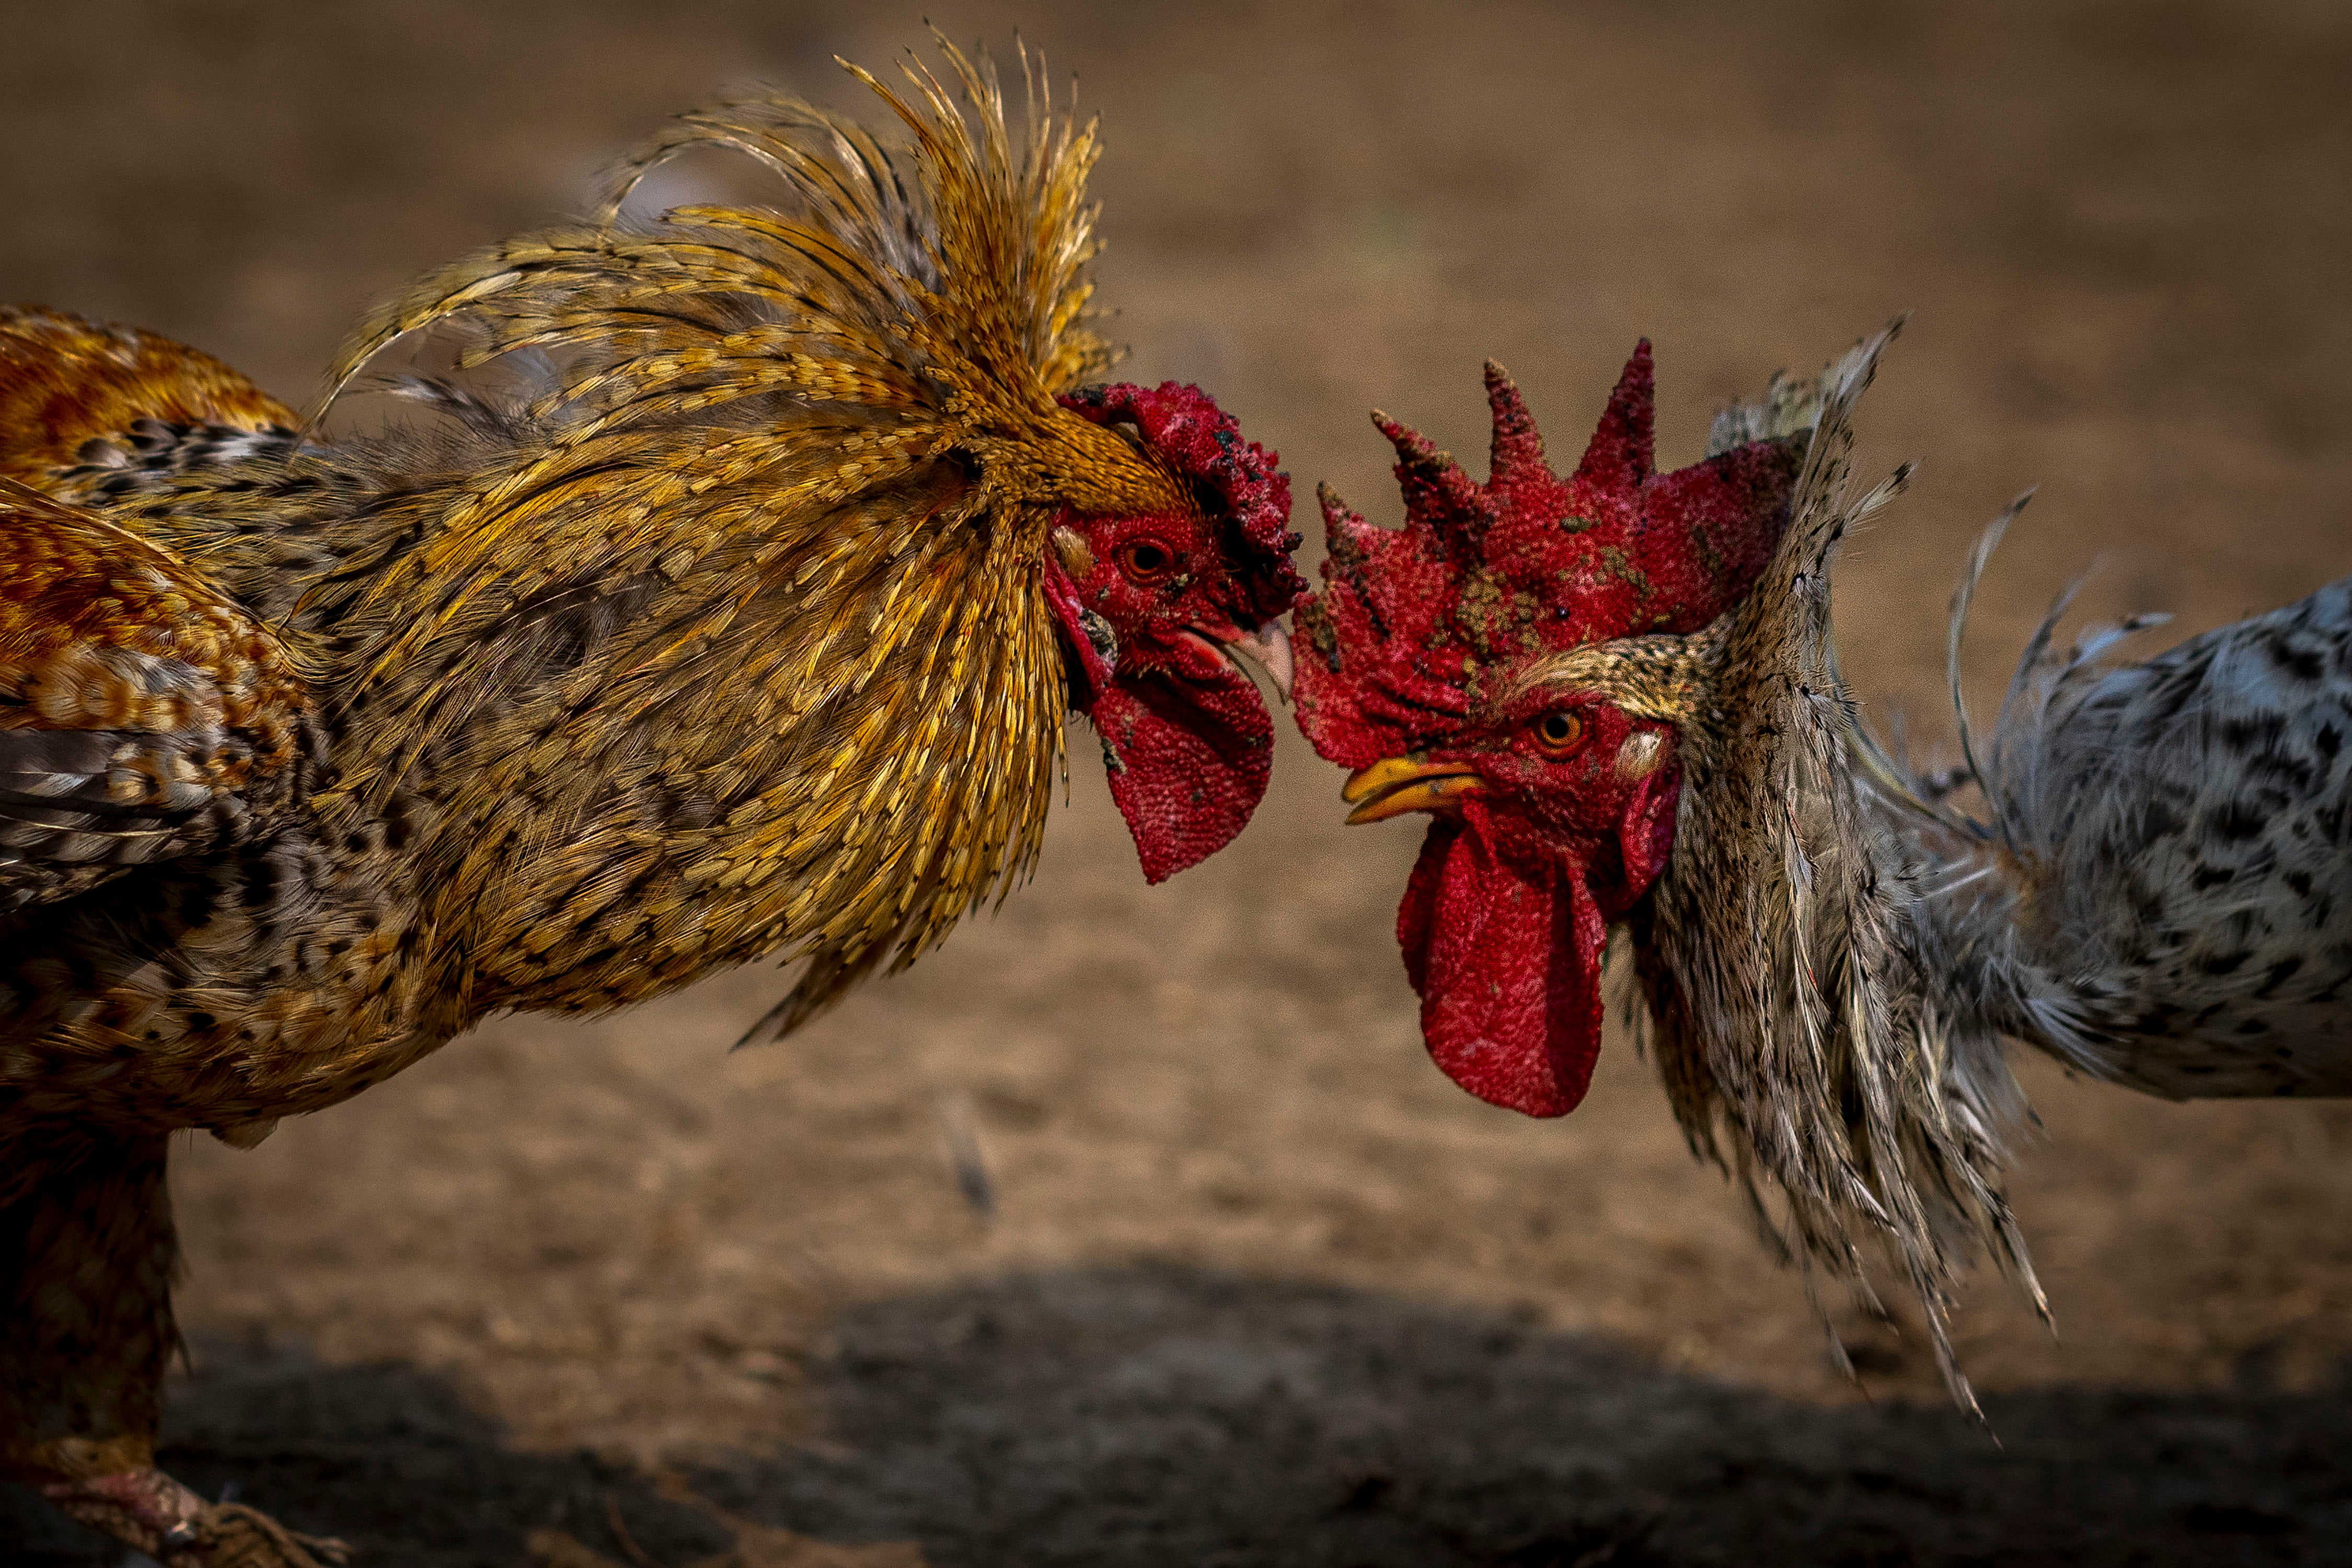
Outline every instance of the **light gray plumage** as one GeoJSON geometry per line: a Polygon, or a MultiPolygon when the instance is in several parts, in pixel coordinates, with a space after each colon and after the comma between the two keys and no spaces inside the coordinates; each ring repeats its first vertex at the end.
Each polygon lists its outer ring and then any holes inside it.
{"type": "MultiPolygon", "coordinates": [[[[2022,658],[1990,740],[1970,770],[1989,809],[1980,820],[1958,814],[1916,779],[1907,793],[1928,808],[1906,826],[1932,864],[1916,938],[1956,1026],[1989,1029],[2030,1041],[2096,1075],[2172,1099],[2352,1093],[2352,578],[2345,578],[2296,605],[2208,633],[2143,664],[2105,667],[2098,656],[2142,622],[2087,631],[2063,657],[2051,651],[2051,629],[2073,595],[2062,596],[2022,658]]],[[[1999,534],[1980,545],[1969,586],[1999,534]]]]}
{"type": "Polygon", "coordinates": [[[1963,763],[1940,776],[1912,770],[1865,725],[1836,667],[1829,576],[1842,540],[1901,490],[1906,470],[1858,495],[1849,481],[1850,416],[1892,331],[1859,346],[1814,384],[1787,383],[1717,420],[1709,451],[1818,423],[1790,529],[1759,584],[1725,620],[1692,639],[1706,693],[1678,727],[1686,773],[1672,866],[1634,937],[1649,1034],[1676,1110],[1698,1148],[1728,1155],[1776,1239],[1865,1293],[1866,1241],[1884,1238],[1920,1294],[1940,1363],[1957,1397],[1973,1405],[1945,1330],[1959,1272],[1981,1247],[2044,1306],[2001,1186],[2009,1133],[2026,1112],[2004,1040],[2023,1040],[2098,1077],[2170,1098],[2352,1093],[2352,577],[2295,605],[2207,634],[2143,664],[2110,666],[2102,656],[2157,616],[2088,630],[2063,653],[2051,646],[2071,589],[2030,641],[1989,739],[1975,732],[1959,700],[1958,642],[1975,585],[2015,506],[1985,535],[1955,596],[1951,649],[1963,763]]]}

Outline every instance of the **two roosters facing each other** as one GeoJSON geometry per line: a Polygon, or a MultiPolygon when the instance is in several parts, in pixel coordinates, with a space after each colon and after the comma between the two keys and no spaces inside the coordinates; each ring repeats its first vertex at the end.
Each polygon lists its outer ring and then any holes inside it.
{"type": "MultiPolygon", "coordinates": [[[[2066,655],[2050,649],[2063,597],[2027,648],[1988,748],[1959,712],[1963,768],[1935,778],[1916,773],[1864,726],[1834,658],[1829,574],[1841,542],[1902,489],[1907,469],[1864,491],[1850,484],[1851,416],[1893,327],[1806,383],[1775,379],[1765,398],[1719,416],[1700,465],[1656,474],[1648,345],[1636,351],[1578,468],[1557,479],[1518,393],[1492,363],[1493,473],[1483,486],[1415,434],[1376,416],[1397,447],[1408,522],[1401,532],[1374,528],[1324,492],[1330,552],[1320,596],[1299,611],[1298,721],[1323,756],[1350,769],[1351,823],[1424,811],[1433,817],[1398,920],[1432,1055],[1471,1093],[1538,1117],[1566,1113],[1582,1098],[1601,1041],[1603,957],[1620,928],[1634,981],[1626,997],[1693,1149],[1734,1169],[1782,1254],[1827,1269],[1866,1295],[1864,1244],[1883,1238],[1922,1300],[1939,1363],[1956,1397],[1974,1407],[1945,1327],[1961,1268],[1989,1248],[2047,1312],[2000,1186],[2006,1136],[2026,1111],[2003,1040],[2025,1040],[2082,1071],[2168,1097],[2352,1094],[2352,578],[2291,607],[2207,634],[2145,664],[2108,667],[2100,656],[2147,619],[2086,631],[2066,655]],[[1955,804],[1972,787],[1981,817],[1955,804]]],[[[1969,596],[2006,516],[1980,546],[1953,606],[1953,693],[1969,596]]]]}
{"type": "Polygon", "coordinates": [[[1087,327],[1094,132],[1039,110],[1015,138],[992,68],[947,51],[971,116],[926,71],[905,99],[861,73],[912,134],[911,154],[805,104],[761,99],[687,116],[631,160],[596,223],[503,243],[423,281],[358,333],[335,371],[338,392],[397,338],[444,326],[460,340],[453,371],[396,381],[429,423],[376,439],[327,441],[216,361],[152,336],[31,310],[0,321],[0,1472],[36,1483],[69,1513],[176,1567],[306,1563],[326,1550],[236,1504],[209,1506],[153,1468],[175,1249],[164,1177],[168,1136],[200,1127],[239,1147],[386,1079],[494,1012],[607,1010],[755,958],[798,960],[801,976],[761,1031],[793,1029],[881,965],[907,965],[1034,863],[1070,709],[1091,719],[1148,877],[1159,880],[1229,842],[1266,786],[1273,728],[1236,649],[1288,679],[1279,617],[1299,596],[1285,476],[1196,388],[1094,384],[1113,356],[1087,327]],[[641,225],[617,216],[638,178],[690,147],[734,148],[781,177],[780,208],[684,207],[641,225]]]}

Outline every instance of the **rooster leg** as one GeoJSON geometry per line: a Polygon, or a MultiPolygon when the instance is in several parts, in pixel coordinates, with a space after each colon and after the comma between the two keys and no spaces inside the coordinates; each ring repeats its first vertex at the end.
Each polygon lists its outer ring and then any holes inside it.
{"type": "Polygon", "coordinates": [[[166,1135],[46,1134],[0,1123],[10,1157],[0,1175],[0,1474],[31,1482],[67,1515],[174,1568],[309,1568],[339,1559],[333,1545],[292,1536],[253,1510],[235,1504],[211,1505],[152,1465],[166,1363],[177,1342],[169,1296],[177,1249],[165,1179],[166,1135]]]}
{"type": "Polygon", "coordinates": [[[65,1514],[82,1524],[175,1568],[199,1560],[185,1556],[184,1549],[195,1545],[197,1522],[207,1508],[200,1496],[152,1466],[139,1469],[115,1471],[67,1481],[50,1481],[41,1488],[47,1500],[65,1514]]]}
{"type": "Polygon", "coordinates": [[[188,1488],[152,1466],[134,1471],[120,1471],[68,1482],[53,1482],[42,1489],[50,1501],[70,1518],[159,1561],[166,1568],[339,1568],[349,1560],[346,1543],[292,1532],[256,1510],[235,1503],[208,1504],[188,1488]]]}

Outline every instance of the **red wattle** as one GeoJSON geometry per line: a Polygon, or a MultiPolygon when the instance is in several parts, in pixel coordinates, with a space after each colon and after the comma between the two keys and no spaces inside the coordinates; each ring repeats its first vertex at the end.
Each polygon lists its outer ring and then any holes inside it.
{"type": "Polygon", "coordinates": [[[1423,997],[1422,1029],[1433,1059],[1462,1088],[1480,1099],[1539,1118],[1564,1115],[1582,1100],[1600,1050],[1603,1010],[1600,972],[1607,926],[1580,868],[1565,862],[1528,868],[1495,858],[1481,833],[1441,822],[1433,826],[1400,911],[1399,934],[1409,976],[1423,997]]]}
{"type": "Polygon", "coordinates": [[[1273,726],[1254,682],[1229,667],[1222,675],[1199,679],[1167,671],[1114,676],[1087,713],[1103,742],[1110,793],[1130,828],[1147,880],[1156,884],[1223,847],[1243,830],[1268,785],[1273,751],[1273,726]]]}
{"type": "Polygon", "coordinates": [[[1409,982],[1418,996],[1428,995],[1429,945],[1436,916],[1438,891],[1452,848],[1463,830],[1458,822],[1443,817],[1433,818],[1398,911],[1398,938],[1409,982]]]}

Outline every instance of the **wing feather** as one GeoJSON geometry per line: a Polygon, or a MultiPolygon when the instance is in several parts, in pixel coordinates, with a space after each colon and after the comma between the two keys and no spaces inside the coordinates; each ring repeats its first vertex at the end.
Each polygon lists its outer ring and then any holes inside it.
{"type": "Polygon", "coordinates": [[[316,747],[308,694],[290,651],[185,561],[89,513],[48,500],[11,479],[0,479],[0,911],[76,895],[140,863],[203,851],[248,837],[299,794],[316,747]]]}
{"type": "Polygon", "coordinates": [[[90,446],[125,437],[144,422],[255,432],[290,427],[296,421],[293,412],[220,361],[162,336],[37,308],[0,305],[0,475],[46,490],[52,475],[92,458],[90,446]]]}

